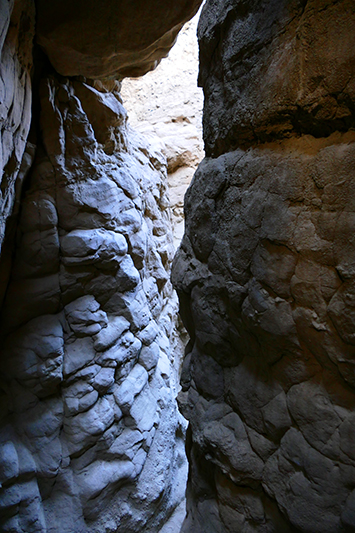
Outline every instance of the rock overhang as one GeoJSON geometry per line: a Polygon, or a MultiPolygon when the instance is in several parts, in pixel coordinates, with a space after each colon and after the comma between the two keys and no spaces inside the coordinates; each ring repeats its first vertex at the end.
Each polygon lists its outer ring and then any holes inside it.
{"type": "Polygon", "coordinates": [[[49,2],[38,0],[37,5],[37,18],[36,39],[46,53],[57,72],[65,76],[82,76],[93,79],[113,78],[120,79],[127,76],[140,76],[151,70],[167,55],[183,25],[196,14],[202,0],[179,0],[168,4],[162,0],[153,0],[148,3],[141,0],[122,0],[118,1],[104,0],[99,3],[89,0],[56,0],[49,2]]]}

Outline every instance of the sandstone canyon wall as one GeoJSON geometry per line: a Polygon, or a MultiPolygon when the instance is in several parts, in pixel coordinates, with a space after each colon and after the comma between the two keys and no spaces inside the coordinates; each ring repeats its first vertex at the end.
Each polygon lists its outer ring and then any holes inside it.
{"type": "MultiPolygon", "coordinates": [[[[0,223],[1,261],[0,530],[9,533],[74,533],[157,532],[181,498],[183,432],[175,406],[176,380],[172,329],[176,310],[169,278],[172,242],[166,183],[166,159],[141,136],[130,131],[115,78],[146,73],[167,53],[183,23],[196,12],[200,1],[153,2],[133,1],[41,1],[19,0],[0,1],[0,95],[1,171],[0,223]],[[33,38],[45,52],[32,52],[33,38]]],[[[191,338],[183,368],[180,407],[190,424],[187,441],[190,468],[184,533],[276,532],[343,533],[355,531],[354,225],[355,117],[355,8],[353,0],[207,0],[200,24],[200,81],[205,93],[204,120],[205,158],[195,176],[185,200],[186,232],[174,264],[173,279],[179,293],[181,312],[191,338]]]]}
{"type": "Polygon", "coordinates": [[[186,232],[173,265],[173,281],[179,294],[182,317],[191,339],[182,374],[183,391],[179,396],[180,409],[189,420],[187,447],[190,466],[187,499],[187,516],[183,529],[185,533],[285,532],[331,533],[355,531],[355,359],[354,336],[355,186],[355,3],[351,0],[267,0],[207,0],[199,24],[200,82],[204,90],[204,135],[206,154],[185,197],[186,232]]]}
{"type": "Polygon", "coordinates": [[[175,247],[179,247],[184,231],[183,204],[185,192],[196,170],[204,155],[202,133],[202,116],[203,98],[202,89],[197,86],[198,67],[197,25],[200,14],[200,10],[195,17],[185,25],[179,34],[176,43],[166,59],[154,70],[139,78],[125,78],[122,82],[121,94],[130,125],[145,135],[149,135],[151,144],[163,143],[161,149],[167,158],[169,195],[171,204],[174,241],[175,247]],[[155,139],[150,138],[153,134],[155,139]]]}
{"type": "Polygon", "coordinates": [[[119,92],[120,82],[105,78],[145,72],[166,54],[183,22],[195,13],[200,2],[180,1],[169,8],[159,1],[144,9],[145,2],[101,2],[96,20],[93,7],[80,22],[82,2],[38,2],[36,14],[33,2],[1,2],[1,122],[2,147],[1,290],[0,367],[1,371],[0,460],[0,531],[15,533],[157,532],[180,501],[185,489],[183,430],[175,401],[177,385],[174,326],[177,307],[169,277],[173,251],[165,156],[127,127],[127,118],[119,92]],[[35,19],[37,23],[37,41],[42,45],[53,64],[38,50],[32,50],[35,19]],[[104,28],[108,17],[121,21],[115,32],[104,28]],[[138,28],[130,27],[133,6],[138,28]],[[85,75],[100,77],[100,81],[81,77],[85,75]],[[55,52],[60,51],[61,64],[57,63],[55,52]],[[75,79],[66,77],[74,73],[83,75],[75,79]],[[99,41],[105,29],[107,39],[99,41]]]}

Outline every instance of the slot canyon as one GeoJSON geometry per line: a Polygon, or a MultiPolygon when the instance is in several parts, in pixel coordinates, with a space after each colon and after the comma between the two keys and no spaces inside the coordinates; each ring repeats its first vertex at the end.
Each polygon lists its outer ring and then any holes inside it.
{"type": "Polygon", "coordinates": [[[206,0],[198,17],[199,72],[188,76],[189,92],[181,95],[179,49],[172,46],[201,7],[202,0],[101,0],[0,0],[0,533],[355,533],[355,180],[355,78],[355,0],[206,0]],[[165,64],[170,66],[151,92],[147,82],[165,64]],[[200,139],[201,88],[203,92],[202,145],[200,139]],[[159,106],[165,97],[169,109],[159,106]]]}

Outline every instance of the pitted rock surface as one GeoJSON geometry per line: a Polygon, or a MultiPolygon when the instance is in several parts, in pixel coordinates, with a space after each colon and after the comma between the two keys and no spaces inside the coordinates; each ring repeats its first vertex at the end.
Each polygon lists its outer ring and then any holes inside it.
{"type": "Polygon", "coordinates": [[[191,339],[183,367],[179,400],[181,410],[190,422],[187,445],[190,467],[184,533],[284,532],[343,533],[355,530],[355,466],[353,449],[355,396],[353,287],[354,275],[355,135],[353,129],[354,92],[354,4],[344,1],[273,2],[206,1],[199,27],[201,68],[199,77],[205,92],[204,131],[207,156],[200,165],[185,198],[186,231],[173,265],[173,280],[179,294],[182,317],[191,339]]]}

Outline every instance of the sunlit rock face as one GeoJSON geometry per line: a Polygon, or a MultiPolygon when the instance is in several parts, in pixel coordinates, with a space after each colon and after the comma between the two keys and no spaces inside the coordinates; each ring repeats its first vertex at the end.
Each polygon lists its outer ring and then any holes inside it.
{"type": "Polygon", "coordinates": [[[1,369],[4,385],[1,401],[0,457],[2,486],[0,496],[1,532],[50,532],[157,531],[183,494],[183,435],[174,399],[176,386],[171,342],[173,321],[177,305],[172,295],[169,273],[173,250],[166,184],[166,159],[158,152],[154,152],[140,136],[127,132],[125,112],[116,89],[109,93],[103,85],[66,81],[52,76],[41,81],[41,125],[42,137],[22,204],[12,276],[2,313],[1,369]]]}
{"type": "Polygon", "coordinates": [[[354,129],[355,79],[355,7],[352,1],[254,2],[210,0],[205,5],[199,27],[201,68],[199,77],[205,92],[204,131],[207,157],[201,164],[185,197],[186,232],[173,266],[173,281],[179,292],[182,317],[192,339],[182,372],[181,410],[190,422],[187,445],[189,458],[188,511],[183,530],[187,533],[305,532],[331,533],[355,530],[355,471],[354,276],[355,136],[354,129]]]}
{"type": "Polygon", "coordinates": [[[198,66],[197,24],[199,19],[200,11],[196,16],[186,24],[179,34],[176,43],[166,59],[153,71],[140,78],[127,78],[122,81],[121,95],[128,114],[129,123],[136,129],[146,135],[154,135],[154,139],[150,138],[150,143],[155,144],[161,142],[163,153],[167,156],[169,195],[171,203],[174,240],[174,246],[179,247],[184,230],[183,207],[184,195],[199,164],[204,156],[202,134],[202,116],[203,98],[202,89],[197,86],[198,66]]]}
{"type": "Polygon", "coordinates": [[[144,0],[103,0],[98,2],[91,0],[54,0],[50,2],[39,0],[38,6],[37,42],[42,46],[56,70],[62,75],[71,76],[81,75],[92,78],[139,76],[153,69],[163,57],[167,55],[183,25],[197,12],[202,0],[176,0],[170,3],[163,0],[152,0],[148,2],[144,0]]]}

